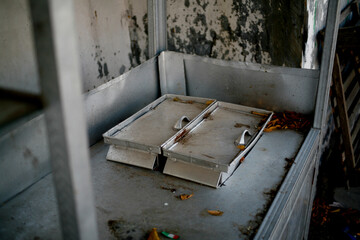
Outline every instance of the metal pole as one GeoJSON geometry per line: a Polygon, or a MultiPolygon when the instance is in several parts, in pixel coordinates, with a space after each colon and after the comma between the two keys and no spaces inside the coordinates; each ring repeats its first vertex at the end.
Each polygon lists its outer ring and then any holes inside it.
{"type": "Polygon", "coordinates": [[[166,13],[166,0],[149,0],[147,5],[148,9],[148,19],[149,53],[149,58],[154,56],[167,49],[167,26],[166,22],[167,18],[166,13]]]}
{"type": "Polygon", "coordinates": [[[45,109],[45,113],[54,183],[62,231],[63,239],[98,239],[93,193],[91,181],[86,124],[84,116],[80,65],[76,39],[75,22],[73,0],[30,0],[30,6],[33,25],[35,44],[40,81],[45,109]]]}
{"type": "Polygon", "coordinates": [[[340,1],[336,0],[329,0],[327,14],[326,26],[324,44],[321,61],[320,73],[318,90],[317,95],[315,112],[314,121],[314,128],[321,129],[321,139],[323,139],[324,131],[326,123],[326,116],[329,103],[329,94],[333,68],[336,45],[339,25],[340,13],[340,1]]]}

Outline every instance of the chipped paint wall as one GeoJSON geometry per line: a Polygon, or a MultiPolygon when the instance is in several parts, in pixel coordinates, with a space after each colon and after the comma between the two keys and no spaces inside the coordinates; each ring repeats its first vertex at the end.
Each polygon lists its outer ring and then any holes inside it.
{"type": "MultiPolygon", "coordinates": [[[[147,59],[147,30],[146,22],[147,2],[142,0],[109,0],[105,1],[91,0],[75,0],[76,23],[78,32],[78,41],[82,72],[83,86],[84,92],[91,90],[131,69],[147,59]]],[[[39,92],[38,79],[29,10],[26,0],[0,0],[0,87],[35,93],[39,92]]]]}
{"type": "MultiPolygon", "coordinates": [[[[256,1],[244,0],[225,1],[221,0],[167,0],[167,7],[168,44],[169,50],[221,59],[298,67],[313,68],[318,68],[317,56],[316,33],[325,26],[327,4],[328,0],[301,1],[289,0],[256,1]]],[[[91,0],[75,0],[75,6],[79,45],[84,91],[89,91],[118,76],[148,59],[147,1],[141,0],[109,0],[105,1],[91,0]]],[[[0,5],[0,86],[35,93],[39,91],[29,12],[26,0],[1,0],[0,5]]],[[[343,8],[350,0],[342,0],[343,8]]]]}
{"type": "MultiPolygon", "coordinates": [[[[221,59],[308,68],[318,68],[315,35],[325,24],[326,16],[327,0],[304,1],[286,0],[259,1],[241,0],[226,1],[222,0],[167,0],[167,7],[168,18],[167,22],[169,50],[221,59]]],[[[141,0],[109,0],[105,1],[91,0],[75,0],[75,6],[79,45],[84,91],[89,91],[118,76],[148,59],[147,1],[141,0]]],[[[39,91],[28,6],[25,0],[1,0],[0,5],[0,86],[15,89],[23,90],[34,93],[39,91]]],[[[342,0],[342,6],[346,5],[349,0],[342,0]]]]}
{"type": "Polygon", "coordinates": [[[147,6],[146,1],[136,0],[110,0],[106,1],[90,0],[80,0],[75,1],[76,17],[78,28],[82,69],[83,76],[84,90],[90,90],[118,76],[145,61],[147,53],[146,49],[147,37],[145,32],[146,24],[143,19],[146,18],[147,6]]]}
{"type": "Polygon", "coordinates": [[[168,46],[170,50],[228,60],[251,62],[297,67],[301,67],[303,41],[304,11],[304,2],[292,0],[291,1],[279,0],[265,1],[237,0],[230,1],[218,0],[169,0],[167,2],[168,22],[168,46]]]}

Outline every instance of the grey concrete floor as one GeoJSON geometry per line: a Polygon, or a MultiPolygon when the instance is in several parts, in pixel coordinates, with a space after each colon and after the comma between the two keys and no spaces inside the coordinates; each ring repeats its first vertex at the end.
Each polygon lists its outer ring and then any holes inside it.
{"type": "MultiPolygon", "coordinates": [[[[259,226],[273,197],[267,193],[277,188],[284,177],[286,171],[285,167],[287,163],[284,158],[293,158],[298,151],[304,139],[303,135],[298,132],[287,130],[265,133],[230,179],[220,188],[216,189],[163,174],[158,172],[108,161],[104,158],[109,147],[101,142],[91,147],[92,178],[94,190],[100,239],[142,239],[154,226],[160,231],[165,231],[179,235],[183,239],[229,239],[248,238],[243,233],[245,228],[251,233],[259,226]],[[206,210],[220,210],[225,213],[221,216],[213,216],[208,214],[206,210]],[[181,194],[191,194],[195,195],[191,198],[182,202],[177,196],[181,194]]],[[[51,174],[50,174],[7,203],[0,207],[0,239],[60,239],[61,235],[51,174]]]]}

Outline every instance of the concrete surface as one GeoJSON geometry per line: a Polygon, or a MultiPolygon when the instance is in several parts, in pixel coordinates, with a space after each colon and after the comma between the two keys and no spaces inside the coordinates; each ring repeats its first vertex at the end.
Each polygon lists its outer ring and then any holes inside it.
{"type": "MultiPolygon", "coordinates": [[[[274,191],[282,181],[287,163],[285,158],[291,158],[295,156],[304,138],[300,133],[286,130],[265,133],[234,174],[221,188],[215,189],[145,169],[107,161],[105,159],[108,147],[101,142],[91,148],[92,175],[97,213],[97,220],[101,239],[136,239],[144,237],[153,227],[157,227],[159,231],[165,231],[180,235],[181,239],[220,239],[249,238],[260,224],[274,196],[274,191]],[[225,213],[221,216],[210,216],[206,210],[220,210],[225,213]],[[182,194],[190,194],[195,193],[192,198],[182,201],[175,196],[182,194]]],[[[0,207],[0,239],[60,239],[61,235],[51,175],[50,174],[22,193],[0,207]]]]}

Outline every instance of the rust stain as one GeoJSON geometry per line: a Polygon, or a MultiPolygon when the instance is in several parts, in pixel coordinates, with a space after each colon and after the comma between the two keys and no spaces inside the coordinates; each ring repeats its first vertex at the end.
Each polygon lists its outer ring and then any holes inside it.
{"type": "Polygon", "coordinates": [[[189,100],[186,101],[181,99],[177,97],[176,97],[172,99],[174,100],[172,101],[183,103],[189,104],[193,104],[194,102],[195,101],[189,100]]]}
{"type": "Polygon", "coordinates": [[[244,127],[250,128],[250,126],[246,124],[238,123],[237,122],[234,126],[235,128],[239,128],[244,127]]]}
{"type": "Polygon", "coordinates": [[[268,117],[269,115],[270,114],[258,113],[260,112],[251,111],[251,115],[252,114],[264,117],[268,117]]]}
{"type": "Polygon", "coordinates": [[[206,120],[204,119],[213,120],[213,118],[214,117],[210,116],[212,112],[210,111],[208,111],[208,112],[204,114],[203,119],[206,120]]]}
{"type": "Polygon", "coordinates": [[[205,104],[208,105],[212,104],[214,101],[215,100],[208,100],[208,102],[207,100],[205,104]]]}
{"type": "Polygon", "coordinates": [[[188,132],[189,131],[185,129],[175,138],[174,142],[176,143],[180,141],[188,132]]]}

